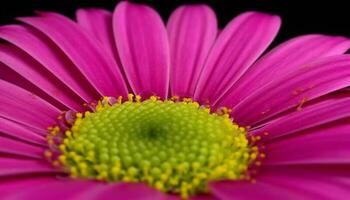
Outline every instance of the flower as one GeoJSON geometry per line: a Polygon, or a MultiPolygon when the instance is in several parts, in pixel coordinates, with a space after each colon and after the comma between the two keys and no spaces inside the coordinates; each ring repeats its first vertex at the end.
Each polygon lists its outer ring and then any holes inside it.
{"type": "Polygon", "coordinates": [[[348,87],[350,83],[350,57],[344,54],[350,46],[350,42],[347,38],[314,34],[295,37],[261,56],[276,35],[280,26],[279,16],[247,11],[235,18],[219,34],[215,14],[206,5],[189,5],[176,8],[165,27],[160,17],[151,7],[127,2],[120,2],[113,13],[99,9],[81,9],[77,11],[77,23],[57,13],[40,12],[34,17],[19,17],[21,24],[0,26],[0,37],[5,41],[0,44],[0,92],[0,174],[1,178],[0,191],[3,199],[156,199],[181,198],[258,199],[263,195],[266,199],[345,199],[349,197],[350,111],[350,99],[348,87]]]}

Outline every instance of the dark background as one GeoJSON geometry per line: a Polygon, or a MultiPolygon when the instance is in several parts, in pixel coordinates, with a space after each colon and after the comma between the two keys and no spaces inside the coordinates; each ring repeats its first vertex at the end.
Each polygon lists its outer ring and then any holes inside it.
{"type": "MultiPolygon", "coordinates": [[[[193,0],[189,1],[171,0],[134,0],[133,2],[145,3],[150,5],[156,9],[160,13],[165,21],[170,14],[177,6],[188,3],[205,3],[211,6],[215,11],[219,20],[220,27],[222,27],[232,18],[242,12],[252,10],[277,14],[282,17],[282,27],[278,37],[274,43],[274,45],[291,37],[298,35],[310,33],[320,33],[332,35],[341,35],[350,37],[350,8],[346,0],[338,1],[324,1],[320,0],[318,1],[306,0],[302,1],[294,0],[226,0],[206,1],[193,0]]],[[[82,7],[101,7],[109,10],[113,10],[118,0],[3,0],[0,4],[0,24],[7,24],[15,22],[13,18],[20,16],[33,15],[34,10],[41,10],[56,11],[74,18],[74,13],[77,8],[82,7]]]]}

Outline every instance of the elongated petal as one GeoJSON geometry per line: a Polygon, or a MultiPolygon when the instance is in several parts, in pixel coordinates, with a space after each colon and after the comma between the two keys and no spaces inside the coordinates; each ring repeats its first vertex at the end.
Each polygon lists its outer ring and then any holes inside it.
{"type": "Polygon", "coordinates": [[[171,15],[168,22],[167,27],[169,37],[171,58],[171,69],[170,86],[172,95],[185,96],[193,96],[196,84],[208,53],[217,35],[217,23],[215,14],[207,5],[191,5],[189,6],[182,6],[176,9],[171,15]]]}
{"type": "MultiPolygon", "coordinates": [[[[8,25],[0,27],[0,36],[1,38],[10,42],[18,47],[24,51],[33,58],[50,72],[64,83],[68,87],[77,94],[83,99],[87,102],[91,102],[98,98],[97,92],[88,82],[77,68],[55,43],[42,33],[31,27],[26,26],[12,25],[8,25]]],[[[42,73],[46,71],[39,67],[31,66],[42,73]]],[[[10,66],[15,70],[20,70],[21,68],[18,69],[17,65],[13,65],[15,66],[10,66]]]]}
{"type": "Polygon", "coordinates": [[[350,164],[350,150],[349,146],[350,142],[350,137],[349,133],[350,127],[350,120],[345,120],[340,123],[332,124],[334,125],[328,124],[316,129],[306,130],[294,136],[281,138],[278,140],[267,143],[268,155],[267,159],[264,161],[264,165],[275,165],[298,164],[350,164]]]}
{"type": "Polygon", "coordinates": [[[280,77],[297,70],[301,68],[306,64],[323,57],[342,54],[350,47],[350,42],[348,39],[341,37],[333,37],[321,35],[308,35],[304,36],[300,36],[292,39],[280,45],[272,50],[262,58],[258,60],[226,94],[215,104],[223,106],[234,107],[238,103],[255,91],[279,77],[280,77]]]}
{"type": "Polygon", "coordinates": [[[347,199],[350,194],[349,188],[350,184],[348,180],[349,175],[348,166],[326,165],[302,165],[298,166],[286,166],[266,167],[260,171],[259,175],[256,178],[256,182],[255,184],[248,182],[225,182],[213,183],[210,187],[212,192],[221,199],[225,200],[232,199],[232,196],[239,200],[252,200],[261,198],[262,196],[267,199],[281,199],[281,197],[288,199],[320,199],[324,200],[331,199],[336,199],[343,200],[347,199]]]}
{"type": "Polygon", "coordinates": [[[10,154],[14,155],[32,157],[30,158],[42,159],[43,157],[44,147],[35,145],[33,144],[29,144],[25,142],[19,140],[11,139],[0,134],[0,153],[10,154]]]}
{"type": "Polygon", "coordinates": [[[42,90],[60,102],[67,107],[71,109],[78,109],[82,106],[83,101],[63,84],[54,76],[49,72],[47,71],[38,63],[24,52],[21,50],[13,46],[0,44],[0,62],[2,62],[31,82],[35,85],[39,86],[42,90]]]}
{"type": "Polygon", "coordinates": [[[166,30],[164,25],[159,15],[150,7],[143,5],[129,3],[124,1],[118,4],[114,12],[113,21],[113,26],[116,43],[122,64],[131,87],[135,93],[147,95],[154,94],[166,99],[168,94],[169,80],[169,65],[170,61],[169,48],[166,30]]]}
{"type": "Polygon", "coordinates": [[[25,159],[5,158],[0,158],[0,177],[9,176],[18,176],[27,174],[39,173],[37,174],[44,173],[42,174],[49,173],[53,173],[58,171],[52,167],[48,162],[44,160],[30,159],[25,159]]]}
{"type": "Polygon", "coordinates": [[[0,80],[0,116],[25,124],[32,127],[42,129],[46,129],[50,125],[55,124],[55,119],[60,113],[60,111],[45,101],[23,89],[2,80],[0,80]]]}
{"type": "Polygon", "coordinates": [[[57,108],[61,110],[66,110],[69,109],[51,96],[46,93],[41,89],[37,86],[30,82],[15,71],[4,64],[0,62],[0,79],[10,83],[18,86],[38,96],[57,108]]]}
{"type": "Polygon", "coordinates": [[[149,188],[145,184],[125,183],[107,183],[85,180],[77,180],[49,177],[43,177],[42,176],[29,179],[17,179],[10,181],[6,181],[0,182],[0,190],[5,197],[9,200],[34,199],[47,199],[58,200],[62,199],[73,200],[79,199],[100,200],[118,199],[129,200],[168,200],[164,194],[154,189],[149,188]]]}
{"type": "Polygon", "coordinates": [[[236,181],[238,182],[231,181],[227,181],[212,183],[210,186],[212,193],[216,196],[221,200],[232,200],[233,198],[237,200],[254,200],[259,199],[263,197],[270,200],[280,200],[282,197],[288,199],[299,199],[304,196],[300,195],[302,194],[297,195],[293,193],[287,189],[280,188],[265,182],[258,180],[260,181],[254,184],[247,181],[243,182],[244,181],[236,181]]]}
{"type": "Polygon", "coordinates": [[[18,139],[26,141],[32,143],[44,146],[46,146],[47,142],[43,136],[30,130],[24,126],[9,120],[0,117],[0,132],[14,138],[18,138],[18,139]]]}
{"type": "Polygon", "coordinates": [[[116,183],[114,184],[102,184],[96,185],[94,189],[84,192],[77,197],[77,199],[85,199],[89,198],[93,200],[97,200],[101,199],[106,200],[114,200],[116,196],[120,199],[129,200],[171,200],[166,198],[166,195],[154,189],[147,186],[143,183],[116,183]]]}
{"type": "Polygon", "coordinates": [[[81,9],[77,10],[76,15],[77,21],[79,25],[83,27],[83,28],[94,36],[95,36],[105,50],[107,52],[116,59],[119,67],[120,63],[118,59],[118,55],[113,33],[112,18],[112,12],[102,9],[89,8],[91,9],[81,9]]]}
{"type": "Polygon", "coordinates": [[[346,87],[350,85],[350,57],[346,55],[341,55],[328,58],[326,58],[312,64],[308,65],[294,73],[288,75],[267,85],[256,92],[247,98],[235,107],[232,114],[237,122],[243,125],[252,125],[262,120],[293,107],[301,107],[305,102],[316,98],[326,94],[346,87]]]}
{"type": "Polygon", "coordinates": [[[267,131],[268,135],[263,137],[264,140],[272,139],[283,136],[317,126],[348,117],[350,117],[350,99],[349,95],[338,95],[331,98],[327,99],[304,108],[299,111],[283,116],[272,121],[261,128],[253,131],[249,134],[256,135],[263,134],[267,131]]]}
{"type": "Polygon", "coordinates": [[[24,176],[26,177],[19,176],[15,178],[12,178],[8,179],[2,178],[0,181],[0,190],[1,196],[3,199],[7,199],[10,195],[18,194],[20,190],[21,191],[25,189],[30,188],[34,186],[38,186],[42,184],[46,184],[51,182],[52,181],[57,181],[55,177],[56,176],[48,175],[44,175],[40,176],[24,176]]]}
{"type": "MultiPolygon", "coordinates": [[[[10,192],[5,193],[5,197],[9,200],[32,199],[47,199],[56,200],[65,199],[69,200],[80,199],[76,197],[81,193],[91,190],[93,190],[95,186],[98,186],[99,182],[89,181],[82,181],[67,179],[60,179],[53,177],[52,178],[48,177],[33,177],[32,180],[19,180],[10,182],[9,184],[5,182],[6,187],[10,192]],[[14,187],[17,183],[18,187],[14,187]]],[[[94,199],[89,197],[84,199],[94,199]]],[[[1,186],[0,189],[1,192],[1,186]]]]}
{"type": "Polygon", "coordinates": [[[104,51],[95,40],[80,27],[72,21],[61,15],[54,13],[41,13],[41,17],[21,17],[19,20],[32,26],[44,33],[46,35],[60,47],[64,52],[79,69],[94,87],[99,91],[101,95],[110,96],[117,96],[121,95],[126,96],[127,92],[127,88],[116,63],[111,56],[104,51]],[[76,51],[78,47],[80,51],[76,51]]]}
{"type": "Polygon", "coordinates": [[[197,100],[214,102],[231,87],[263,52],[275,37],[280,26],[280,17],[254,12],[248,12],[243,14],[242,14],[231,21],[220,34],[213,47],[209,55],[200,77],[195,93],[195,97],[197,100]]]}

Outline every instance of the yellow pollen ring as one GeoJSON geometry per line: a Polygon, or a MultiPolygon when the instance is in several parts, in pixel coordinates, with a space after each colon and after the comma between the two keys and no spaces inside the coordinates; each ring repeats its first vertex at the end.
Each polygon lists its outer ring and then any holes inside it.
{"type": "MultiPolygon", "coordinates": [[[[232,180],[249,179],[247,172],[248,168],[251,163],[258,165],[260,161],[256,159],[265,157],[265,154],[259,154],[259,149],[250,145],[246,136],[246,129],[235,124],[230,117],[231,109],[223,107],[212,113],[210,106],[203,106],[189,98],[182,98],[175,96],[164,101],[155,95],[143,100],[139,95],[129,94],[125,102],[122,97],[117,97],[112,105],[109,97],[105,97],[97,103],[93,112],[89,111],[76,113],[74,123],[68,130],[64,130],[57,126],[48,127],[50,133],[47,138],[50,148],[61,153],[56,155],[51,151],[45,151],[45,156],[54,165],[60,167],[69,173],[72,178],[93,179],[111,182],[121,181],[126,182],[144,182],[163,192],[178,193],[185,199],[194,194],[207,191],[207,183],[210,181],[226,179],[232,180]]],[[[254,140],[260,140],[256,136],[254,140]]]]}

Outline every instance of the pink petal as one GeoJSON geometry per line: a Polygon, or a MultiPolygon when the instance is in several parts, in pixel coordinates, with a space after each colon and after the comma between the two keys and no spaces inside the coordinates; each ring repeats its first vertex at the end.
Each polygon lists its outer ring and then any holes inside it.
{"type": "Polygon", "coordinates": [[[262,198],[272,200],[280,200],[281,198],[286,199],[302,199],[303,196],[301,194],[297,195],[293,193],[287,189],[281,188],[259,180],[258,182],[254,184],[249,182],[237,181],[225,181],[212,183],[210,186],[210,190],[218,199],[223,200],[256,200],[262,198]]]}
{"type": "Polygon", "coordinates": [[[121,95],[126,96],[127,92],[126,86],[117,65],[111,56],[109,56],[91,36],[75,23],[64,16],[54,13],[41,13],[41,17],[25,17],[19,18],[19,20],[32,26],[44,33],[46,35],[60,47],[64,52],[79,69],[94,87],[104,96],[117,96],[121,95]]]}
{"type": "Polygon", "coordinates": [[[15,178],[11,178],[5,179],[7,178],[2,178],[0,181],[0,193],[2,198],[5,199],[10,195],[18,194],[21,191],[25,189],[30,188],[49,183],[52,181],[57,181],[54,176],[49,176],[45,175],[47,176],[34,176],[36,177],[30,176],[29,177],[25,176],[21,177],[21,176],[15,178]]]}
{"type": "Polygon", "coordinates": [[[0,62],[0,79],[18,86],[38,96],[57,108],[61,110],[67,110],[67,107],[63,105],[55,99],[43,91],[37,86],[27,80],[20,75],[18,73],[11,69],[7,66],[0,62]]]}
{"type": "Polygon", "coordinates": [[[17,139],[12,139],[1,134],[0,135],[0,153],[10,154],[15,155],[22,156],[26,156],[31,158],[42,159],[45,148],[32,144],[27,143],[23,141],[21,141],[17,139]]]}
{"type": "Polygon", "coordinates": [[[88,9],[78,9],[76,13],[77,23],[81,26],[92,35],[100,42],[102,47],[112,56],[115,57],[119,67],[121,67],[119,58],[118,57],[117,50],[115,42],[113,33],[112,14],[111,12],[103,9],[90,8],[88,9]]]}
{"type": "Polygon", "coordinates": [[[262,177],[259,179],[264,179],[272,184],[277,185],[282,188],[289,188],[290,192],[299,191],[306,199],[337,199],[342,200],[348,199],[350,193],[349,189],[350,185],[349,176],[350,178],[349,166],[337,165],[300,165],[296,166],[270,166],[265,168],[261,170],[262,177]]]}
{"type": "Polygon", "coordinates": [[[208,101],[212,103],[216,101],[222,95],[238,80],[257,58],[261,55],[275,37],[280,26],[280,18],[276,16],[254,12],[249,12],[242,14],[231,21],[220,34],[213,47],[209,55],[202,72],[195,91],[195,99],[203,101],[208,101]]]}
{"type": "MultiPolygon", "coordinates": [[[[31,179],[27,179],[14,181],[8,185],[6,182],[6,188],[12,192],[7,192],[5,197],[9,200],[35,199],[42,199],[59,200],[64,199],[69,200],[80,199],[76,197],[85,192],[90,190],[94,190],[94,187],[99,183],[91,181],[82,181],[59,178],[41,177],[38,178],[34,177],[31,179]],[[18,187],[14,186],[18,185],[18,187]]],[[[90,197],[89,197],[84,199],[94,200],[90,197]]]]}
{"type": "Polygon", "coordinates": [[[0,132],[11,137],[16,138],[20,140],[26,141],[31,143],[36,144],[43,146],[47,146],[47,142],[45,138],[39,134],[34,132],[23,126],[14,122],[1,117],[0,118],[0,132]]]}
{"type": "Polygon", "coordinates": [[[267,84],[276,79],[276,77],[280,77],[297,70],[301,68],[306,64],[316,59],[334,55],[343,54],[350,46],[350,42],[347,38],[339,37],[333,37],[321,35],[307,35],[305,36],[300,36],[292,39],[280,45],[272,50],[262,58],[258,60],[226,94],[217,103],[218,105],[232,107],[234,106],[252,93],[267,84]]]}
{"type": "Polygon", "coordinates": [[[52,167],[48,162],[44,160],[30,159],[23,159],[7,158],[1,157],[0,160],[0,177],[7,176],[18,176],[28,174],[26,175],[40,173],[46,174],[49,173],[57,172],[57,170],[52,167]]]}
{"type": "Polygon", "coordinates": [[[114,35],[122,64],[131,87],[135,93],[147,96],[151,94],[155,94],[163,98],[166,98],[168,94],[169,80],[169,65],[170,59],[167,35],[165,27],[159,15],[151,8],[144,5],[134,4],[124,1],[117,5],[114,13],[113,20],[114,35]]]}
{"type": "Polygon", "coordinates": [[[155,189],[149,187],[142,183],[120,183],[107,184],[99,183],[96,187],[89,191],[87,191],[75,197],[75,199],[81,199],[104,200],[113,200],[117,198],[125,200],[168,200],[166,195],[160,192],[155,189]]]}
{"type": "Polygon", "coordinates": [[[170,85],[172,95],[191,97],[193,96],[196,84],[208,53],[217,35],[217,23],[215,14],[210,7],[203,5],[191,5],[187,6],[182,6],[176,9],[170,16],[167,26],[170,44],[171,62],[170,85]]]}
{"type": "Polygon", "coordinates": [[[26,91],[19,87],[2,80],[0,80],[0,98],[0,116],[15,121],[25,124],[32,127],[42,129],[46,129],[50,125],[55,124],[56,117],[60,114],[60,110],[59,110],[40,98],[26,91]]]}
{"type": "Polygon", "coordinates": [[[4,182],[3,187],[0,183],[0,191],[4,191],[3,195],[9,200],[34,199],[46,199],[57,200],[61,199],[74,200],[78,199],[101,200],[117,199],[130,200],[167,200],[165,195],[154,189],[148,187],[143,184],[127,183],[108,183],[85,180],[75,180],[59,178],[43,177],[33,178],[31,179],[16,179],[12,181],[8,181],[4,182]]]}
{"type": "Polygon", "coordinates": [[[349,146],[350,142],[350,120],[343,120],[341,123],[329,124],[313,129],[303,131],[295,136],[281,138],[276,141],[274,140],[266,144],[268,154],[267,158],[264,162],[264,165],[310,164],[350,164],[350,150],[349,146]]]}
{"type": "Polygon", "coordinates": [[[211,191],[221,199],[242,199],[246,200],[261,199],[262,196],[266,199],[320,199],[324,200],[329,199],[335,199],[344,200],[348,198],[350,194],[349,188],[350,184],[349,179],[349,173],[348,166],[314,166],[309,166],[267,167],[260,171],[258,173],[255,184],[247,182],[237,182],[231,181],[214,183],[210,185],[211,191]]]}
{"type": "Polygon", "coordinates": [[[314,127],[334,121],[345,118],[350,116],[350,95],[333,95],[332,97],[328,97],[327,99],[306,107],[296,112],[293,112],[289,114],[276,119],[270,122],[263,127],[259,129],[254,130],[250,132],[251,135],[255,135],[262,134],[268,131],[268,135],[263,137],[264,140],[268,140],[283,136],[303,130],[314,127]]]}
{"type": "MultiPolygon", "coordinates": [[[[31,27],[26,26],[12,25],[9,25],[0,27],[0,37],[12,43],[27,53],[50,72],[59,79],[83,99],[87,102],[95,101],[99,96],[96,91],[89,83],[81,73],[76,67],[55,43],[42,33],[31,27]]],[[[45,70],[39,68],[35,70],[42,72],[45,70]]],[[[10,66],[16,70],[20,70],[15,66],[10,66]]]]}
{"type": "Polygon", "coordinates": [[[36,85],[46,93],[54,98],[70,109],[79,109],[83,102],[77,95],[70,90],[59,80],[54,76],[43,68],[43,67],[27,54],[21,50],[13,46],[0,44],[0,61],[8,66],[29,81],[35,85],[36,85]]]}
{"type": "Polygon", "coordinates": [[[290,108],[300,106],[306,102],[326,94],[346,87],[350,85],[350,68],[348,67],[350,64],[350,57],[345,55],[341,55],[323,59],[308,65],[293,73],[285,76],[265,86],[251,95],[235,107],[232,114],[237,122],[241,125],[252,125],[290,108]]]}

